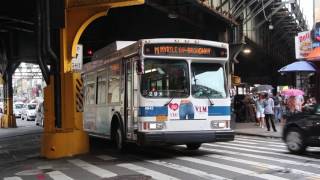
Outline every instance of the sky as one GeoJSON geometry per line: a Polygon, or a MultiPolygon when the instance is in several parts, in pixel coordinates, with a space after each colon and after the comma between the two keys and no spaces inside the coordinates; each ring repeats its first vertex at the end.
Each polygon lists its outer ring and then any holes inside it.
{"type": "MultiPolygon", "coordinates": [[[[300,1],[300,6],[303,13],[307,21],[308,26],[310,30],[311,30],[311,29],[313,25],[313,0],[297,0],[300,1]]],[[[319,0],[315,0],[317,1],[319,0]]]]}

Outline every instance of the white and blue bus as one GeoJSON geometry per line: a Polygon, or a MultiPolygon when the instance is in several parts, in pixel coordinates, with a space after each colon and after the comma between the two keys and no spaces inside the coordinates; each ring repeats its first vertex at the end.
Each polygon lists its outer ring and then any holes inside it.
{"type": "Polygon", "coordinates": [[[229,45],[225,43],[194,39],[171,39],[146,39],[135,42],[116,42],[94,53],[91,62],[84,65],[82,76],[84,81],[84,128],[90,135],[114,140],[118,149],[123,149],[125,143],[131,142],[141,145],[171,145],[186,144],[188,149],[198,149],[202,143],[222,141],[230,141],[234,139],[234,132],[230,127],[231,112],[226,69],[229,56],[229,45]]]}

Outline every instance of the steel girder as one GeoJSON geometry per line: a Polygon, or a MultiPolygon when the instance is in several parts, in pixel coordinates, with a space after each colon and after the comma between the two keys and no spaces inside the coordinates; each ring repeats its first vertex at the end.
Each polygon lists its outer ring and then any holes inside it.
{"type": "Polygon", "coordinates": [[[271,5],[274,0],[271,0],[267,1],[264,5],[264,7],[262,7],[255,12],[250,13],[251,16],[248,15],[248,18],[247,16],[243,23],[244,24],[245,24],[253,18],[257,16],[259,14],[270,5],[271,5]]]}

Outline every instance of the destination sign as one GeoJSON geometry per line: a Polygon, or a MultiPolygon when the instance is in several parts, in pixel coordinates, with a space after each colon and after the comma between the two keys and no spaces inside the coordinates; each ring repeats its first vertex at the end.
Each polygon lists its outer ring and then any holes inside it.
{"type": "Polygon", "coordinates": [[[164,56],[169,56],[190,57],[227,57],[227,50],[226,48],[222,48],[209,46],[202,45],[188,44],[146,44],[144,47],[144,53],[145,55],[164,56]]]}

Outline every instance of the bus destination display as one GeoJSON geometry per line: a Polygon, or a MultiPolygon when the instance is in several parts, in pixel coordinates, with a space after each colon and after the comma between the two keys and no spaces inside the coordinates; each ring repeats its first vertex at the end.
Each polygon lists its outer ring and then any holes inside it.
{"type": "Polygon", "coordinates": [[[190,57],[206,57],[210,58],[215,57],[227,57],[227,50],[224,48],[214,47],[201,45],[185,44],[145,44],[144,49],[144,53],[145,55],[164,56],[169,56],[190,57]]]}

